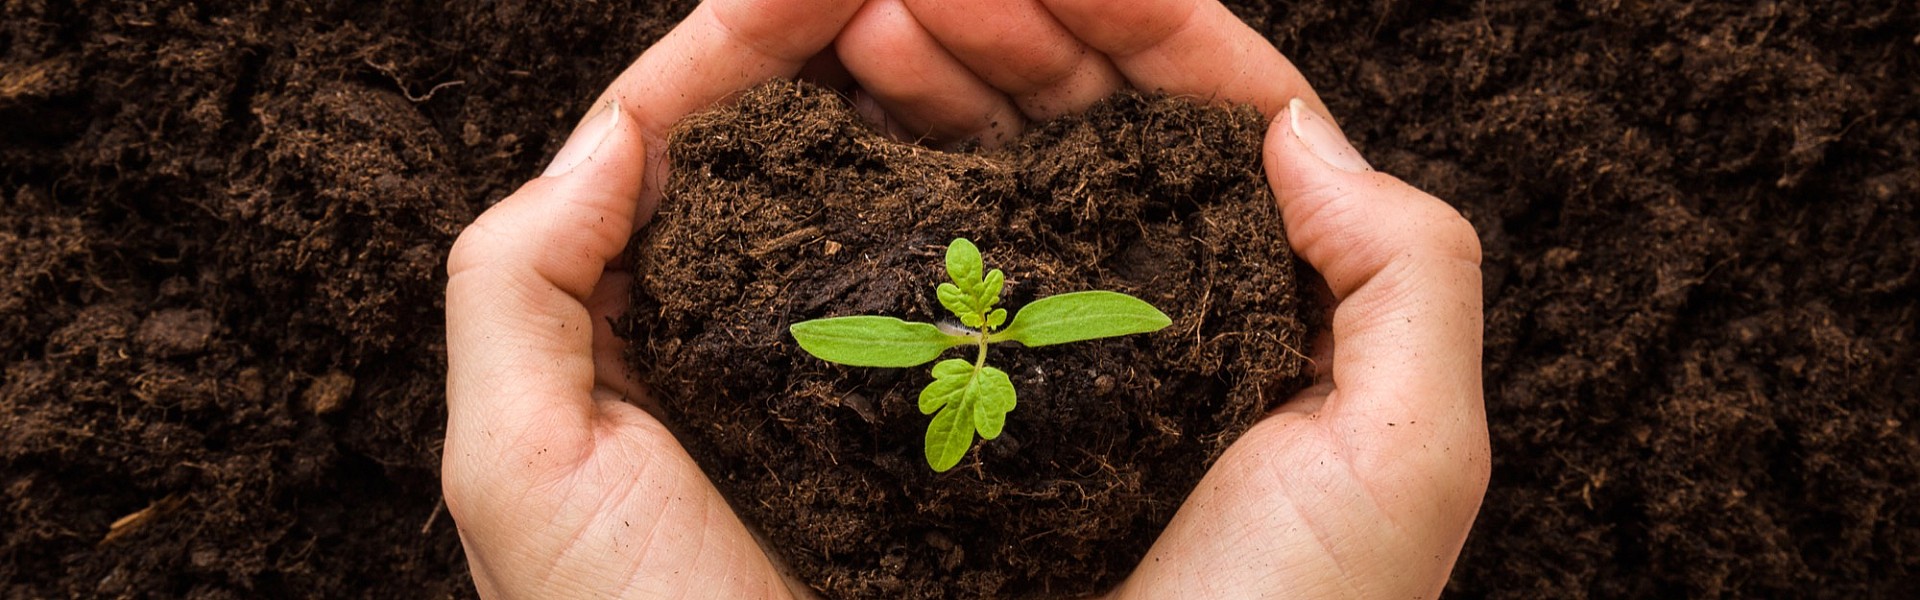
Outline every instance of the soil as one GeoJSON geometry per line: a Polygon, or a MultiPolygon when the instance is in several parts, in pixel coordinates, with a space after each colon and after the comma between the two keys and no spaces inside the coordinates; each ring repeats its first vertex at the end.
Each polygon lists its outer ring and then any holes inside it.
{"type": "MultiPolygon", "coordinates": [[[[444,418],[441,301],[443,255],[464,222],[538,171],[607,80],[694,5],[687,0],[633,6],[549,1],[468,4],[12,1],[0,3],[0,508],[0,597],[471,597],[457,535],[438,506],[437,456],[444,418]]],[[[1904,597],[1920,587],[1920,323],[1920,85],[1920,12],[1909,2],[1553,2],[1546,0],[1322,3],[1235,0],[1232,8],[1300,65],[1371,162],[1453,202],[1477,225],[1486,251],[1486,387],[1495,462],[1492,488],[1448,590],[1462,598],[1773,597],[1904,597]]],[[[955,480],[1035,456],[1030,444],[1004,458],[990,453],[949,474],[955,480]]],[[[1009,425],[1041,425],[1038,395],[1010,415],[1009,425]]],[[[1019,254],[990,241],[983,247],[1013,275],[1019,254]]],[[[1144,338],[1099,347],[1136,353],[1144,338]]],[[[1040,352],[1014,349],[1003,356],[1031,362],[1040,352]]]]}
{"type": "Polygon", "coordinates": [[[688,118],[670,136],[671,170],[661,213],[634,242],[633,363],[694,455],[750,524],[758,525],[803,580],[832,597],[1049,597],[1085,595],[1110,587],[1132,569],[1213,459],[1247,427],[1307,383],[1302,353],[1309,311],[1259,158],[1266,121],[1251,107],[1233,111],[1123,93],[1073,118],[1052,121],[992,153],[947,153],[889,140],[862,122],[844,96],[818,86],[777,82],[751,91],[732,108],[688,118]],[[928,369],[844,368],[810,357],[786,333],[792,322],[871,313],[924,322],[951,321],[932,290],[945,277],[944,246],[957,236],[979,244],[989,266],[1008,273],[1003,305],[1012,309],[1053,294],[1098,289],[1134,294],[1170,315],[1174,324],[1153,334],[1030,349],[997,344],[988,361],[1011,374],[1020,401],[999,438],[982,442],[952,472],[935,474],[921,455],[928,419],[916,409],[928,369]]]}

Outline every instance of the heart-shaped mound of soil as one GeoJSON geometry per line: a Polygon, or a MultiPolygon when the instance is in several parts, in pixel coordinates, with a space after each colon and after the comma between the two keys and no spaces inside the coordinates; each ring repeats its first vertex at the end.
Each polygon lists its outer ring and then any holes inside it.
{"type": "Polygon", "coordinates": [[[671,173],[660,213],[635,241],[637,280],[625,328],[633,338],[631,362],[656,395],[677,434],[747,523],[759,529],[805,582],[831,597],[945,597],[1078,596],[1109,588],[1134,567],[1212,461],[1242,432],[1301,386],[1309,308],[1259,159],[1265,123],[1252,109],[1227,110],[1124,92],[1077,116],[1043,124],[1002,150],[953,154],[890,141],[861,122],[836,92],[782,81],[754,89],[729,108],[690,117],[670,139],[671,173]],[[1013,311],[1040,297],[1082,290],[1117,290],[1146,300],[1172,317],[1172,325],[1156,333],[1036,348],[996,344],[988,361],[1010,373],[1019,397],[999,439],[978,442],[955,469],[936,474],[922,456],[928,418],[915,405],[931,368],[855,368],[826,363],[805,353],[787,332],[791,323],[830,316],[883,315],[924,322],[950,320],[934,291],[945,278],[943,247],[956,237],[970,238],[1007,278],[1003,305],[1013,311]]]}

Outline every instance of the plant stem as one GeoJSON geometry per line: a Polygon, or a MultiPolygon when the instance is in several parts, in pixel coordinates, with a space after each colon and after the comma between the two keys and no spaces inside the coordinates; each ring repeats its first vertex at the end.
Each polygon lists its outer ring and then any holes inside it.
{"type": "Polygon", "coordinates": [[[974,367],[974,371],[977,373],[982,370],[985,364],[989,342],[987,333],[983,326],[982,330],[977,332],[975,336],[978,341],[978,353],[974,367]]]}

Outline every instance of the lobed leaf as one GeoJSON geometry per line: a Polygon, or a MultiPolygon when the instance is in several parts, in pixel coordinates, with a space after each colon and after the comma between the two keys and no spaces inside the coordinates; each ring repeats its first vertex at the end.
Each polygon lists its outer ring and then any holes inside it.
{"type": "Polygon", "coordinates": [[[961,400],[964,396],[966,388],[972,381],[973,367],[971,362],[960,359],[949,359],[937,363],[932,371],[935,380],[923,389],[919,397],[918,408],[924,414],[932,414],[944,407],[961,400]]]}
{"type": "Polygon", "coordinates": [[[986,273],[981,286],[974,295],[974,306],[983,312],[998,302],[1004,287],[1004,274],[999,268],[986,273]]]}
{"type": "Polygon", "coordinates": [[[1053,296],[1032,302],[1018,311],[1008,327],[992,336],[991,341],[1017,341],[1029,347],[1042,346],[1156,331],[1171,324],[1171,319],[1147,302],[1122,293],[1107,291],[1084,291],[1053,296]]]}
{"type": "Polygon", "coordinates": [[[905,321],[886,316],[848,316],[799,322],[790,326],[790,332],[805,351],[823,360],[852,366],[873,367],[909,367],[923,364],[936,358],[949,347],[974,342],[970,338],[950,335],[931,324],[905,321]]]}
{"type": "MultiPolygon", "coordinates": [[[[971,362],[961,359],[949,359],[936,364],[931,373],[937,378],[950,378],[966,376],[972,372],[973,366],[971,362]]],[[[929,409],[922,414],[931,414],[929,409]]]]}
{"type": "Polygon", "coordinates": [[[1006,323],[1008,314],[1006,310],[1002,309],[996,309],[987,315],[986,320],[986,326],[989,328],[998,328],[1006,323]]]}
{"type": "Polygon", "coordinates": [[[974,411],[974,425],[981,439],[992,440],[999,436],[1004,425],[1006,416],[1017,404],[1017,394],[1008,374],[1001,370],[987,365],[977,377],[976,394],[972,407],[974,411]]]}
{"type": "Polygon", "coordinates": [[[958,318],[963,318],[978,311],[971,305],[971,297],[959,287],[952,283],[942,283],[936,288],[938,301],[948,310],[958,318]]]}
{"type": "Polygon", "coordinates": [[[979,287],[984,269],[981,255],[977,247],[966,238],[957,238],[949,244],[946,254],[946,267],[951,280],[962,289],[972,293],[979,287]]]}
{"type": "Polygon", "coordinates": [[[958,463],[971,446],[976,431],[982,439],[998,438],[1005,421],[1005,416],[1016,404],[1015,390],[1009,376],[1002,370],[986,365],[976,371],[971,363],[960,359],[948,359],[937,364],[933,369],[935,380],[922,390],[918,405],[923,414],[936,414],[929,426],[925,439],[927,464],[937,471],[944,472],[958,463]]]}
{"type": "Polygon", "coordinates": [[[934,417],[930,424],[925,437],[925,455],[930,467],[937,472],[945,472],[957,464],[970,448],[974,434],[973,424],[965,411],[957,410],[945,410],[934,417]]]}

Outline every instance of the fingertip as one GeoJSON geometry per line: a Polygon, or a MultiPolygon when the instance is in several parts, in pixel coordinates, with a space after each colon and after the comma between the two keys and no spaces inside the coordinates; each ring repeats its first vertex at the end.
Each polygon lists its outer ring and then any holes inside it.
{"type": "Polygon", "coordinates": [[[1304,98],[1294,97],[1288,102],[1284,111],[1284,122],[1295,140],[1299,142],[1314,156],[1333,168],[1352,173],[1361,173],[1374,171],[1373,167],[1350,142],[1334,120],[1321,109],[1317,109],[1304,98]]]}
{"type": "Polygon", "coordinates": [[[1458,260],[1478,266],[1481,246],[1471,225],[1452,206],[1388,174],[1375,171],[1347,141],[1330,118],[1301,99],[1294,99],[1271,121],[1263,151],[1263,161],[1290,240],[1298,254],[1322,273],[1337,298],[1343,298],[1393,261],[1406,258],[1458,260]]]}
{"type": "Polygon", "coordinates": [[[638,218],[653,207],[641,205],[641,192],[647,177],[647,146],[641,126],[616,102],[605,102],[581,123],[544,172],[480,215],[456,240],[447,262],[450,275],[478,267],[513,270],[523,268],[580,298],[585,298],[606,263],[622,252],[638,218]]]}
{"type": "Polygon", "coordinates": [[[622,111],[618,102],[606,101],[599,103],[591,113],[579,123],[544,171],[540,177],[556,177],[565,175],[587,159],[618,126],[622,111]]]}
{"type": "Polygon", "coordinates": [[[876,0],[860,8],[834,42],[843,64],[860,82],[862,91],[886,114],[890,130],[907,132],[902,141],[930,140],[938,144],[976,139],[989,148],[1010,140],[1025,129],[1025,117],[1007,96],[976,75],[941,45],[916,19],[900,0],[876,0]]]}
{"type": "Polygon", "coordinates": [[[753,86],[778,77],[793,77],[810,64],[830,74],[836,67],[817,61],[861,4],[861,0],[711,0],[699,6],[623,71],[601,96],[622,102],[651,139],[662,139],[679,119],[729,98],[753,86]]]}
{"type": "Polygon", "coordinates": [[[1013,99],[1025,116],[1038,122],[1081,111],[1126,86],[1125,79],[1102,52],[1093,51],[1055,18],[1038,0],[988,0],[984,2],[958,3],[942,0],[904,0],[907,8],[924,28],[972,72],[1013,99]]]}
{"type": "Polygon", "coordinates": [[[1314,90],[1297,68],[1263,36],[1218,2],[1211,0],[1139,0],[1127,3],[1124,10],[1116,10],[1111,2],[1091,0],[1042,0],[1045,5],[1068,30],[1091,47],[1107,55],[1121,74],[1136,88],[1204,99],[1210,102],[1253,105],[1264,115],[1278,115],[1290,98],[1300,96],[1317,105],[1314,90]]]}

